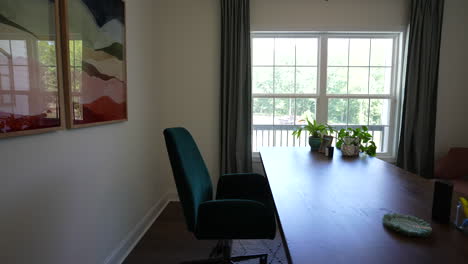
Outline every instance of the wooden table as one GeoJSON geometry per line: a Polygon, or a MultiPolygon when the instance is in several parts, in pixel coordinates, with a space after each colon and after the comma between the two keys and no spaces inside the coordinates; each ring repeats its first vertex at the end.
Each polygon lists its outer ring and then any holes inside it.
{"type": "Polygon", "coordinates": [[[276,206],[279,225],[289,262],[294,264],[373,263],[389,263],[393,264],[410,263],[468,263],[468,236],[464,235],[450,225],[443,225],[431,222],[433,182],[412,174],[379,159],[365,156],[354,158],[345,158],[337,150],[332,160],[322,154],[310,152],[308,148],[263,148],[260,152],[265,171],[270,184],[276,206]],[[387,230],[382,224],[383,215],[392,212],[414,215],[432,223],[433,233],[430,238],[408,238],[387,230]]]}

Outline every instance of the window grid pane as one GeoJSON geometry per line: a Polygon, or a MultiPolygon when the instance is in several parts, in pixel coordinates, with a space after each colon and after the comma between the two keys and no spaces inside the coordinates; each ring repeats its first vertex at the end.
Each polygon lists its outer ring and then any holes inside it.
{"type": "Polygon", "coordinates": [[[330,38],[328,41],[327,94],[391,94],[391,88],[392,64],[391,62],[393,51],[393,39],[361,38],[350,39],[348,38],[330,38]],[[345,77],[345,66],[347,70],[345,77]]]}
{"type": "Polygon", "coordinates": [[[252,137],[253,151],[257,151],[257,148],[263,146],[307,146],[308,133],[304,133],[299,140],[291,135],[295,128],[305,123],[303,119],[307,117],[314,120],[316,116],[316,98],[254,98],[253,103],[253,125],[254,127],[252,137]]]}
{"type": "Polygon", "coordinates": [[[252,42],[252,88],[253,94],[316,94],[317,90],[318,72],[317,68],[318,64],[318,38],[254,38],[252,42]]]}
{"type": "Polygon", "coordinates": [[[273,93],[273,80],[274,69],[273,67],[263,66],[253,66],[252,73],[252,90],[254,94],[259,93],[273,93]]]}

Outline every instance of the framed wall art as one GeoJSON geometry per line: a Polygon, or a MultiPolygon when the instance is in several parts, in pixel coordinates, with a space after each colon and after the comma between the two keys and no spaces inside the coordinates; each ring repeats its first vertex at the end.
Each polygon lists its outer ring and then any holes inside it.
{"type": "Polygon", "coordinates": [[[70,128],[83,127],[125,121],[127,120],[127,103],[125,35],[125,8],[123,0],[2,0],[0,12],[0,138],[38,133],[63,129],[66,125],[70,128]]]}
{"type": "Polygon", "coordinates": [[[59,10],[56,0],[3,0],[0,9],[0,138],[5,137],[38,133],[55,130],[62,129],[64,124],[62,84],[61,62],[58,29],[58,16],[59,10]]]}
{"type": "Polygon", "coordinates": [[[65,88],[65,100],[68,111],[67,127],[73,128],[118,122],[127,120],[126,64],[125,59],[125,11],[124,2],[120,0],[62,0],[61,15],[63,24],[68,25],[62,29],[62,42],[67,44],[63,47],[69,55],[62,60],[67,67],[66,71],[68,75],[64,76],[65,88]]]}

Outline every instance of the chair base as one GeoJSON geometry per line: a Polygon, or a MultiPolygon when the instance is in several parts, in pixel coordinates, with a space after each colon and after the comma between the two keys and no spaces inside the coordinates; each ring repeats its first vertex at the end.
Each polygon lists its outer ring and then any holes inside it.
{"type": "Polygon", "coordinates": [[[182,264],[234,264],[237,262],[249,260],[254,259],[259,259],[259,264],[267,264],[267,259],[268,255],[266,254],[261,254],[257,255],[253,255],[243,256],[231,257],[227,259],[222,257],[220,258],[212,258],[200,260],[190,261],[180,263],[182,264]]]}
{"type": "Polygon", "coordinates": [[[206,259],[191,261],[183,262],[180,264],[233,264],[236,262],[244,261],[254,259],[259,259],[259,264],[267,264],[268,254],[262,254],[242,256],[231,257],[232,244],[232,240],[219,240],[216,246],[214,247],[209,256],[210,258],[206,259]],[[221,257],[217,257],[221,255],[221,257]]]}

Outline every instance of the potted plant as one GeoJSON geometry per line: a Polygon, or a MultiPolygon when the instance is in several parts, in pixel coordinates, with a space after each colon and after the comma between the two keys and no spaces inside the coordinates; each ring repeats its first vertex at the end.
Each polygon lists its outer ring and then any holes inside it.
{"type": "Polygon", "coordinates": [[[368,129],[365,125],[360,128],[353,129],[351,128],[346,129],[341,129],[338,133],[336,147],[340,149],[344,156],[357,156],[361,152],[363,152],[370,156],[376,156],[376,146],[372,136],[368,131],[368,129]]]}
{"type": "Polygon", "coordinates": [[[320,147],[322,139],[323,136],[333,132],[335,130],[329,126],[330,125],[317,123],[315,119],[312,123],[306,116],[306,120],[300,120],[298,121],[301,122],[307,121],[307,124],[303,126],[298,128],[294,131],[293,131],[292,135],[298,137],[296,138],[300,138],[302,131],[305,130],[309,133],[309,144],[311,148],[311,151],[317,151],[320,147]]]}

